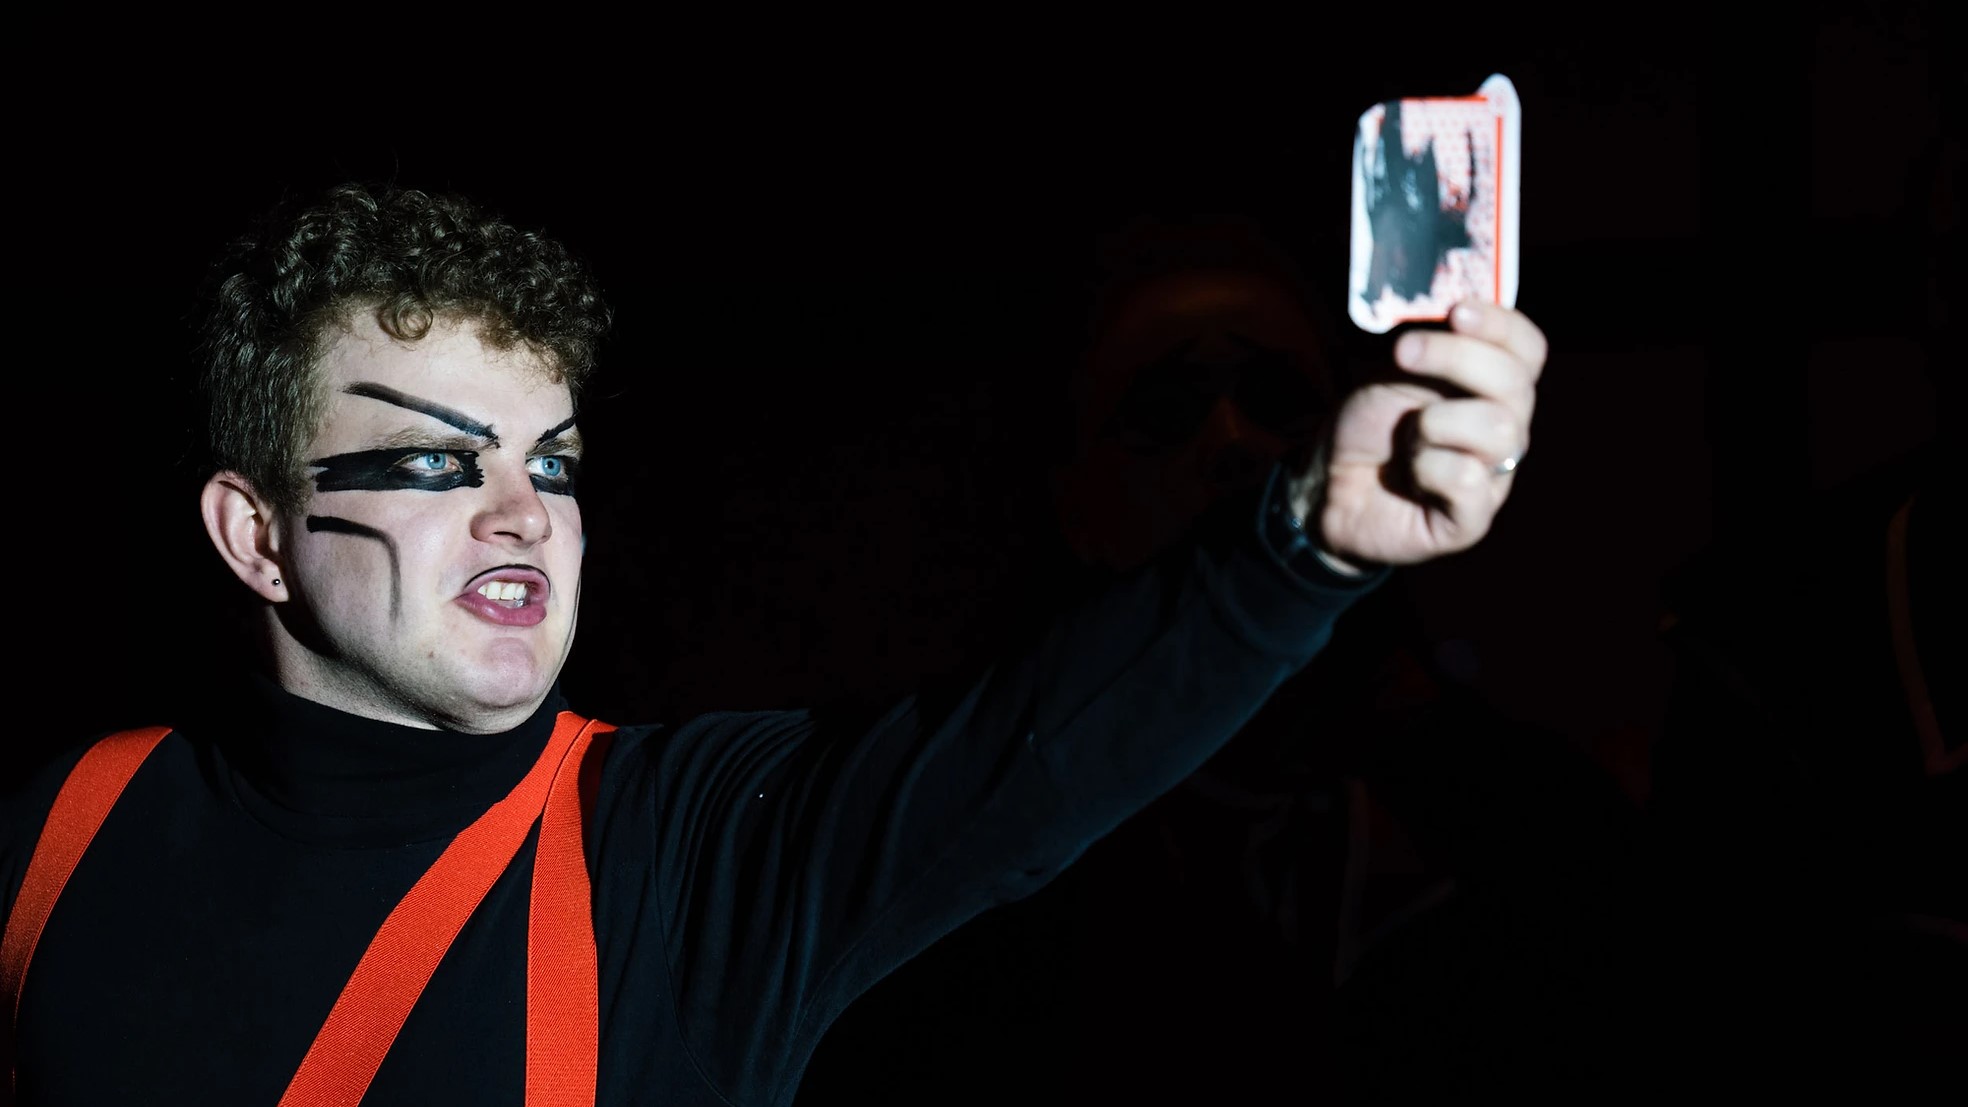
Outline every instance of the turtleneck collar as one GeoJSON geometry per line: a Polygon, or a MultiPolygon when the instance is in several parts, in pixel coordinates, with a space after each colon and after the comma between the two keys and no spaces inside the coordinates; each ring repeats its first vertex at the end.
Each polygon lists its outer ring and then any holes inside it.
{"type": "Polygon", "coordinates": [[[508,732],[482,735],[409,727],[351,715],[292,694],[257,675],[241,686],[222,718],[201,727],[213,734],[232,790],[248,813],[283,836],[324,845],[355,848],[406,844],[454,835],[517,784],[544,750],[557,717],[566,706],[557,686],[528,720],[508,732]]]}

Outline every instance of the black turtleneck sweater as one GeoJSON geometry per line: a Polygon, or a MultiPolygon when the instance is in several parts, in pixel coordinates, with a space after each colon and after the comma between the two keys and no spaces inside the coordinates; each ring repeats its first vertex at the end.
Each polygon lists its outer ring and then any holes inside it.
{"type": "MultiPolygon", "coordinates": [[[[946,704],[912,697],[878,719],[849,722],[810,712],[711,714],[678,727],[624,726],[606,752],[587,840],[600,970],[600,1103],[786,1105],[818,1040],[839,1012],[874,981],[977,912],[1033,891],[1119,821],[1192,771],[1325,642],[1336,616],[1367,586],[1288,568],[1276,545],[1248,539],[1227,549],[1200,548],[1129,581],[1056,622],[1038,642],[946,704]]],[[[111,813],[56,904],[25,981],[17,1041],[23,1105],[274,1104],[379,924],[454,835],[518,782],[542,750],[562,701],[557,692],[519,729],[490,737],[405,728],[349,716],[258,683],[217,693],[208,718],[186,721],[151,754],[111,813]]],[[[389,1052],[364,1104],[520,1104],[523,1087],[527,908],[534,846],[530,838],[455,941],[389,1052]]],[[[41,824],[80,747],[45,770],[0,811],[0,886],[10,913],[41,824]]]]}

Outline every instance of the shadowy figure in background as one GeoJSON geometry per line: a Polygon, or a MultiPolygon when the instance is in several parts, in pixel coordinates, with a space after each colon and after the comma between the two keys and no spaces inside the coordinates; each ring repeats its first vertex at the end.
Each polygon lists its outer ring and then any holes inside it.
{"type": "MultiPolygon", "coordinates": [[[[1619,833],[1629,812],[1613,783],[1561,739],[1508,725],[1436,671],[1399,578],[1364,601],[1319,660],[1283,686],[1225,748],[1030,898],[989,911],[916,960],[850,1012],[809,1073],[805,1103],[853,1092],[862,1102],[998,1102],[1129,1102],[1188,1096],[1233,1103],[1276,1094],[1334,1094],[1342,1078],[1333,1005],[1338,982],[1385,928],[1465,881],[1545,863],[1565,848],[1619,833]],[[1033,1085],[1030,1071],[1055,1072],[1051,1085],[1033,1085]]],[[[1111,242],[1088,341],[1070,383],[1070,424],[1052,480],[1055,515],[1050,555],[1019,602],[1041,611],[1155,559],[1194,535],[1234,526],[1257,500],[1261,483],[1281,460],[1308,452],[1353,382],[1341,368],[1349,356],[1283,252],[1242,222],[1140,225],[1111,242]]]]}
{"type": "MultiPolygon", "coordinates": [[[[1247,1096],[1336,1093],[1354,1077],[1345,1053],[1368,1045],[1338,1023],[1340,990],[1407,917],[1475,889],[1508,883],[1529,909],[1541,909],[1566,872],[1626,837],[1631,811],[1614,782],[1564,739],[1508,722],[1438,669],[1404,590],[1390,587],[1350,615],[1347,640],[1287,683],[1220,753],[1095,848],[1081,864],[1080,1054],[1070,1067],[1081,1094],[1247,1096]]],[[[1094,579],[1148,561],[1212,514],[1239,509],[1278,460],[1312,449],[1334,403],[1385,348],[1369,341],[1349,350],[1288,259],[1248,226],[1148,227],[1120,241],[1076,390],[1074,455],[1058,476],[1059,523],[1080,575],[1094,579]]]]}

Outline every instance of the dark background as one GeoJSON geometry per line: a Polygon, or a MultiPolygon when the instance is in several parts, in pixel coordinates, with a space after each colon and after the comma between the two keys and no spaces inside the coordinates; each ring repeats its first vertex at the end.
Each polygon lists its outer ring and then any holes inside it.
{"type": "MultiPolygon", "coordinates": [[[[546,226],[594,263],[620,319],[582,421],[595,445],[585,619],[566,684],[579,707],[621,721],[894,694],[976,656],[1050,540],[1043,485],[1073,363],[1084,349],[1102,242],[1147,218],[1232,217],[1280,247],[1340,318],[1350,131],[1360,110],[1392,96],[1470,92],[1492,71],[1511,76],[1523,101],[1522,307],[1552,338],[1532,451],[1494,535],[1475,551],[1399,575],[1436,661],[1507,716],[1564,736],[1642,799],[1672,669],[1658,635],[1662,576],[1720,538],[1790,531],[1806,544],[1805,499],[1903,455],[1936,431],[1935,392],[1919,342],[1926,243],[1908,193],[1958,94],[1958,35],[1933,5],[1876,3],[1728,32],[1678,8],[1525,28],[1406,6],[1294,26],[1234,22],[1082,31],[973,25],[678,29],[571,51],[529,42],[526,58],[402,42],[337,63],[251,57],[78,60],[91,95],[25,86],[13,112],[15,371],[42,392],[15,414],[14,588],[26,602],[11,656],[30,719],[5,745],[10,774],[103,727],[145,723],[225,661],[211,589],[218,583],[180,463],[191,294],[207,258],[253,214],[286,194],[353,177],[469,193],[523,224],[546,226]]],[[[1353,338],[1359,358],[1385,357],[1384,340],[1353,338]]]]}
{"type": "Polygon", "coordinates": [[[601,451],[588,610],[570,683],[619,716],[810,702],[838,685],[898,688],[947,657],[1049,522],[1039,486],[1073,362],[1083,350],[1103,240],[1147,217],[1233,216],[1283,248],[1338,315],[1344,285],[1346,185],[1353,118],[1381,98],[1472,90],[1490,71],[1510,74],[1524,103],[1522,306],[1553,340],[1534,452],[1494,536],[1475,552],[1404,574],[1426,609],[1429,633],[1497,703],[1623,762],[1637,787],[1666,672],[1654,638],[1658,578],[1722,532],[1780,524],[1805,494],[1849,480],[1933,434],[1933,392],[1918,345],[1922,245],[1906,197],[1956,71],[1929,6],[1878,5],[1752,34],[1693,33],[1670,12],[1587,42],[1556,26],[1484,31],[1358,17],[1299,47],[1281,27],[1217,22],[1176,38],[1084,37],[1037,50],[947,32],[898,56],[838,28],[839,46],[718,42],[699,58],[675,43],[633,75],[608,51],[609,86],[592,86],[580,55],[487,91],[483,73],[454,87],[361,82],[339,102],[303,71],[211,86],[201,65],[99,66],[118,94],[93,101],[43,97],[16,113],[15,305],[29,318],[18,372],[45,392],[20,434],[67,444],[20,454],[22,507],[58,545],[15,581],[28,610],[25,689],[92,674],[64,729],[131,720],[207,660],[208,613],[185,582],[210,574],[180,460],[192,290],[217,246],[280,196],[351,176],[468,192],[524,224],[548,226],[593,262],[619,314],[588,415],[601,451]]]}

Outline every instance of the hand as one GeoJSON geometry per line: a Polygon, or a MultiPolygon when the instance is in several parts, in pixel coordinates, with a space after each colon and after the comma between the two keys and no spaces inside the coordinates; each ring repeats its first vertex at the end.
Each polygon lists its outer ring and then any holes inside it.
{"type": "Polygon", "coordinates": [[[1545,336],[1524,314],[1493,304],[1467,301],[1451,312],[1451,330],[1412,330],[1396,341],[1395,362],[1413,376],[1363,386],[1344,401],[1323,456],[1323,475],[1316,468],[1301,475],[1293,486],[1294,508],[1304,519],[1316,519],[1324,553],[1345,563],[1411,564],[1467,549],[1485,536],[1514,483],[1514,473],[1498,471],[1527,451],[1536,385],[1548,351],[1545,336]]]}

